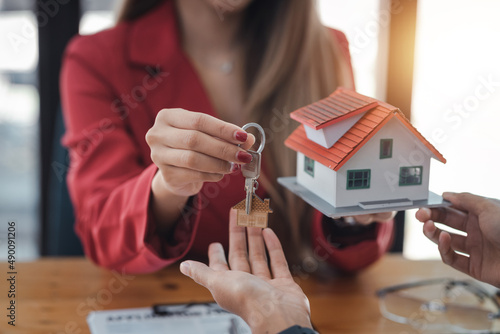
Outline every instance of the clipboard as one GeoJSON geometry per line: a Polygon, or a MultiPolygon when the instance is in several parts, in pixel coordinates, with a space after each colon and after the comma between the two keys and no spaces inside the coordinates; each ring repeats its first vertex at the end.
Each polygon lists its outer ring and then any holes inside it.
{"type": "Polygon", "coordinates": [[[181,304],[155,305],[151,307],[97,311],[90,312],[87,317],[87,323],[92,334],[156,334],[175,333],[179,334],[188,333],[211,334],[252,334],[249,326],[238,316],[223,309],[215,303],[212,302],[208,303],[195,303],[181,304]]]}

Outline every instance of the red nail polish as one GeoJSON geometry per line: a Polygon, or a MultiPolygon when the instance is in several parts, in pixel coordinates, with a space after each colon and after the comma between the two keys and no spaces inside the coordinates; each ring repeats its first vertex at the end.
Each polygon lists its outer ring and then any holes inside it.
{"type": "Polygon", "coordinates": [[[245,132],[241,131],[237,131],[235,134],[236,141],[237,140],[241,142],[245,142],[247,140],[248,136],[249,135],[245,132]]]}
{"type": "Polygon", "coordinates": [[[241,151],[237,153],[237,159],[242,162],[245,163],[250,163],[252,160],[253,159],[251,154],[248,153],[243,151],[241,151]]]}

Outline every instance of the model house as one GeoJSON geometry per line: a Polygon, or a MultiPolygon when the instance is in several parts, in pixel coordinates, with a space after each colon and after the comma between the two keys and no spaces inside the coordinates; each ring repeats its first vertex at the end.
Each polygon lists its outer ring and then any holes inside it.
{"type": "Polygon", "coordinates": [[[412,125],[399,109],[388,104],[344,88],[340,88],[328,97],[291,113],[291,118],[302,123],[285,141],[285,145],[297,152],[297,168],[296,187],[287,187],[300,195],[309,202],[323,200],[331,206],[337,208],[357,206],[362,209],[375,209],[404,206],[426,206],[429,195],[430,158],[434,158],[444,163],[445,159],[412,125]]]}

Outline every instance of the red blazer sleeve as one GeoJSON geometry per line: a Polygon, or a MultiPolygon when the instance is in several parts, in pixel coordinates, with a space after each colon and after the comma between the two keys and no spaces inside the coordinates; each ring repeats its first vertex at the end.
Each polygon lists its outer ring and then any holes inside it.
{"type": "Polygon", "coordinates": [[[82,242],[86,255],[99,265],[112,269],[134,273],[142,273],[155,271],[176,261],[185,255],[191,246],[198,223],[196,213],[178,223],[172,240],[167,244],[161,241],[155,230],[155,225],[149,207],[151,192],[151,181],[157,170],[155,165],[143,159],[137,141],[133,138],[123,116],[113,110],[112,104],[117,98],[112,85],[108,80],[105,66],[99,66],[107,60],[100,59],[98,47],[92,46],[82,38],[75,38],[67,49],[61,73],[61,92],[66,131],[63,142],[69,149],[71,161],[67,179],[69,189],[75,211],[76,222],[75,229],[82,242]]]}
{"type": "MultiPolygon", "coordinates": [[[[380,258],[388,250],[392,243],[393,237],[393,221],[385,223],[376,223],[375,232],[374,236],[366,236],[366,240],[362,240],[355,244],[341,248],[337,248],[330,242],[331,236],[325,234],[325,230],[323,226],[323,216],[319,211],[316,211],[314,217],[312,225],[312,241],[314,254],[331,264],[334,267],[346,272],[353,272],[365,268],[380,258]]],[[[354,80],[349,49],[349,44],[345,35],[340,31],[331,29],[335,41],[339,45],[342,55],[346,58],[346,62],[349,66],[353,85],[354,80]]]]}

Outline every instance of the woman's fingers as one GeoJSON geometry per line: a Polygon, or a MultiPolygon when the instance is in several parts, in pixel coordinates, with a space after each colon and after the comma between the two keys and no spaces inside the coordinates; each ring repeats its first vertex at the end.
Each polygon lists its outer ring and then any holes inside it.
{"type": "Polygon", "coordinates": [[[228,264],[226,260],[226,258],[223,247],[220,243],[211,243],[208,250],[209,262],[209,267],[216,271],[225,271],[229,270],[228,264]]]}
{"type": "Polygon", "coordinates": [[[271,279],[271,275],[269,269],[265,246],[261,228],[247,228],[248,246],[249,260],[252,274],[257,276],[263,278],[271,279]]]}
{"type": "Polygon", "coordinates": [[[394,218],[396,214],[396,211],[388,211],[390,212],[385,212],[373,214],[373,220],[376,221],[381,222],[385,222],[390,220],[394,218]]]}
{"type": "Polygon", "coordinates": [[[164,109],[159,112],[158,117],[163,120],[168,124],[179,129],[190,129],[205,133],[213,137],[219,138],[230,143],[237,144],[241,144],[246,142],[248,135],[243,129],[233,124],[221,120],[209,115],[202,113],[189,111],[182,109],[164,109]]]}
{"type": "Polygon", "coordinates": [[[251,270],[248,259],[246,235],[245,227],[237,226],[236,223],[237,213],[235,209],[231,209],[230,213],[229,226],[229,263],[231,270],[237,270],[247,272],[250,274],[251,270]]]}
{"type": "Polygon", "coordinates": [[[171,166],[180,167],[187,170],[191,170],[208,173],[226,174],[231,172],[231,163],[215,158],[209,156],[204,154],[189,150],[172,149],[166,148],[154,157],[153,161],[158,165],[163,166],[167,165],[171,166]]]}
{"type": "Polygon", "coordinates": [[[172,166],[163,166],[162,170],[162,176],[169,185],[173,187],[181,187],[187,184],[205,182],[218,182],[225,176],[220,173],[208,173],[192,170],[187,170],[183,168],[172,166]]]}
{"type": "Polygon", "coordinates": [[[371,224],[373,222],[385,222],[390,220],[395,216],[396,212],[394,211],[391,211],[387,212],[373,214],[359,215],[353,217],[358,224],[365,225],[371,224]]]}
{"type": "Polygon", "coordinates": [[[182,109],[163,109],[158,113],[154,125],[146,134],[146,141],[151,149],[151,158],[161,171],[162,179],[164,188],[179,196],[190,196],[196,194],[201,188],[204,182],[216,182],[221,180],[225,174],[236,172],[239,168],[239,164],[251,163],[252,157],[246,150],[255,142],[255,137],[249,134],[239,127],[203,113],[192,112],[182,109]]]}
{"type": "Polygon", "coordinates": [[[262,232],[268,252],[270,260],[273,278],[292,278],[281,244],[278,238],[272,229],[266,228],[262,232]]]}
{"type": "Polygon", "coordinates": [[[161,168],[163,173],[165,166],[173,166],[210,174],[227,174],[237,170],[237,164],[251,163],[252,157],[246,150],[255,142],[255,137],[247,133],[236,125],[225,122],[206,114],[193,112],[181,109],[163,109],[158,115],[154,125],[146,135],[146,139],[151,149],[151,155],[153,162],[161,168]]]}
{"type": "Polygon", "coordinates": [[[256,140],[254,135],[250,133],[248,133],[248,137],[246,142],[242,144],[241,143],[241,148],[245,150],[247,150],[251,148],[254,144],[256,140]]]}
{"type": "MultiPolygon", "coordinates": [[[[170,127],[163,135],[165,145],[171,148],[198,152],[219,159],[224,162],[247,163],[251,161],[252,156],[246,152],[244,148],[211,136],[201,131],[181,129],[170,127]]],[[[255,140],[252,135],[245,143],[249,143],[255,140]]]]}

